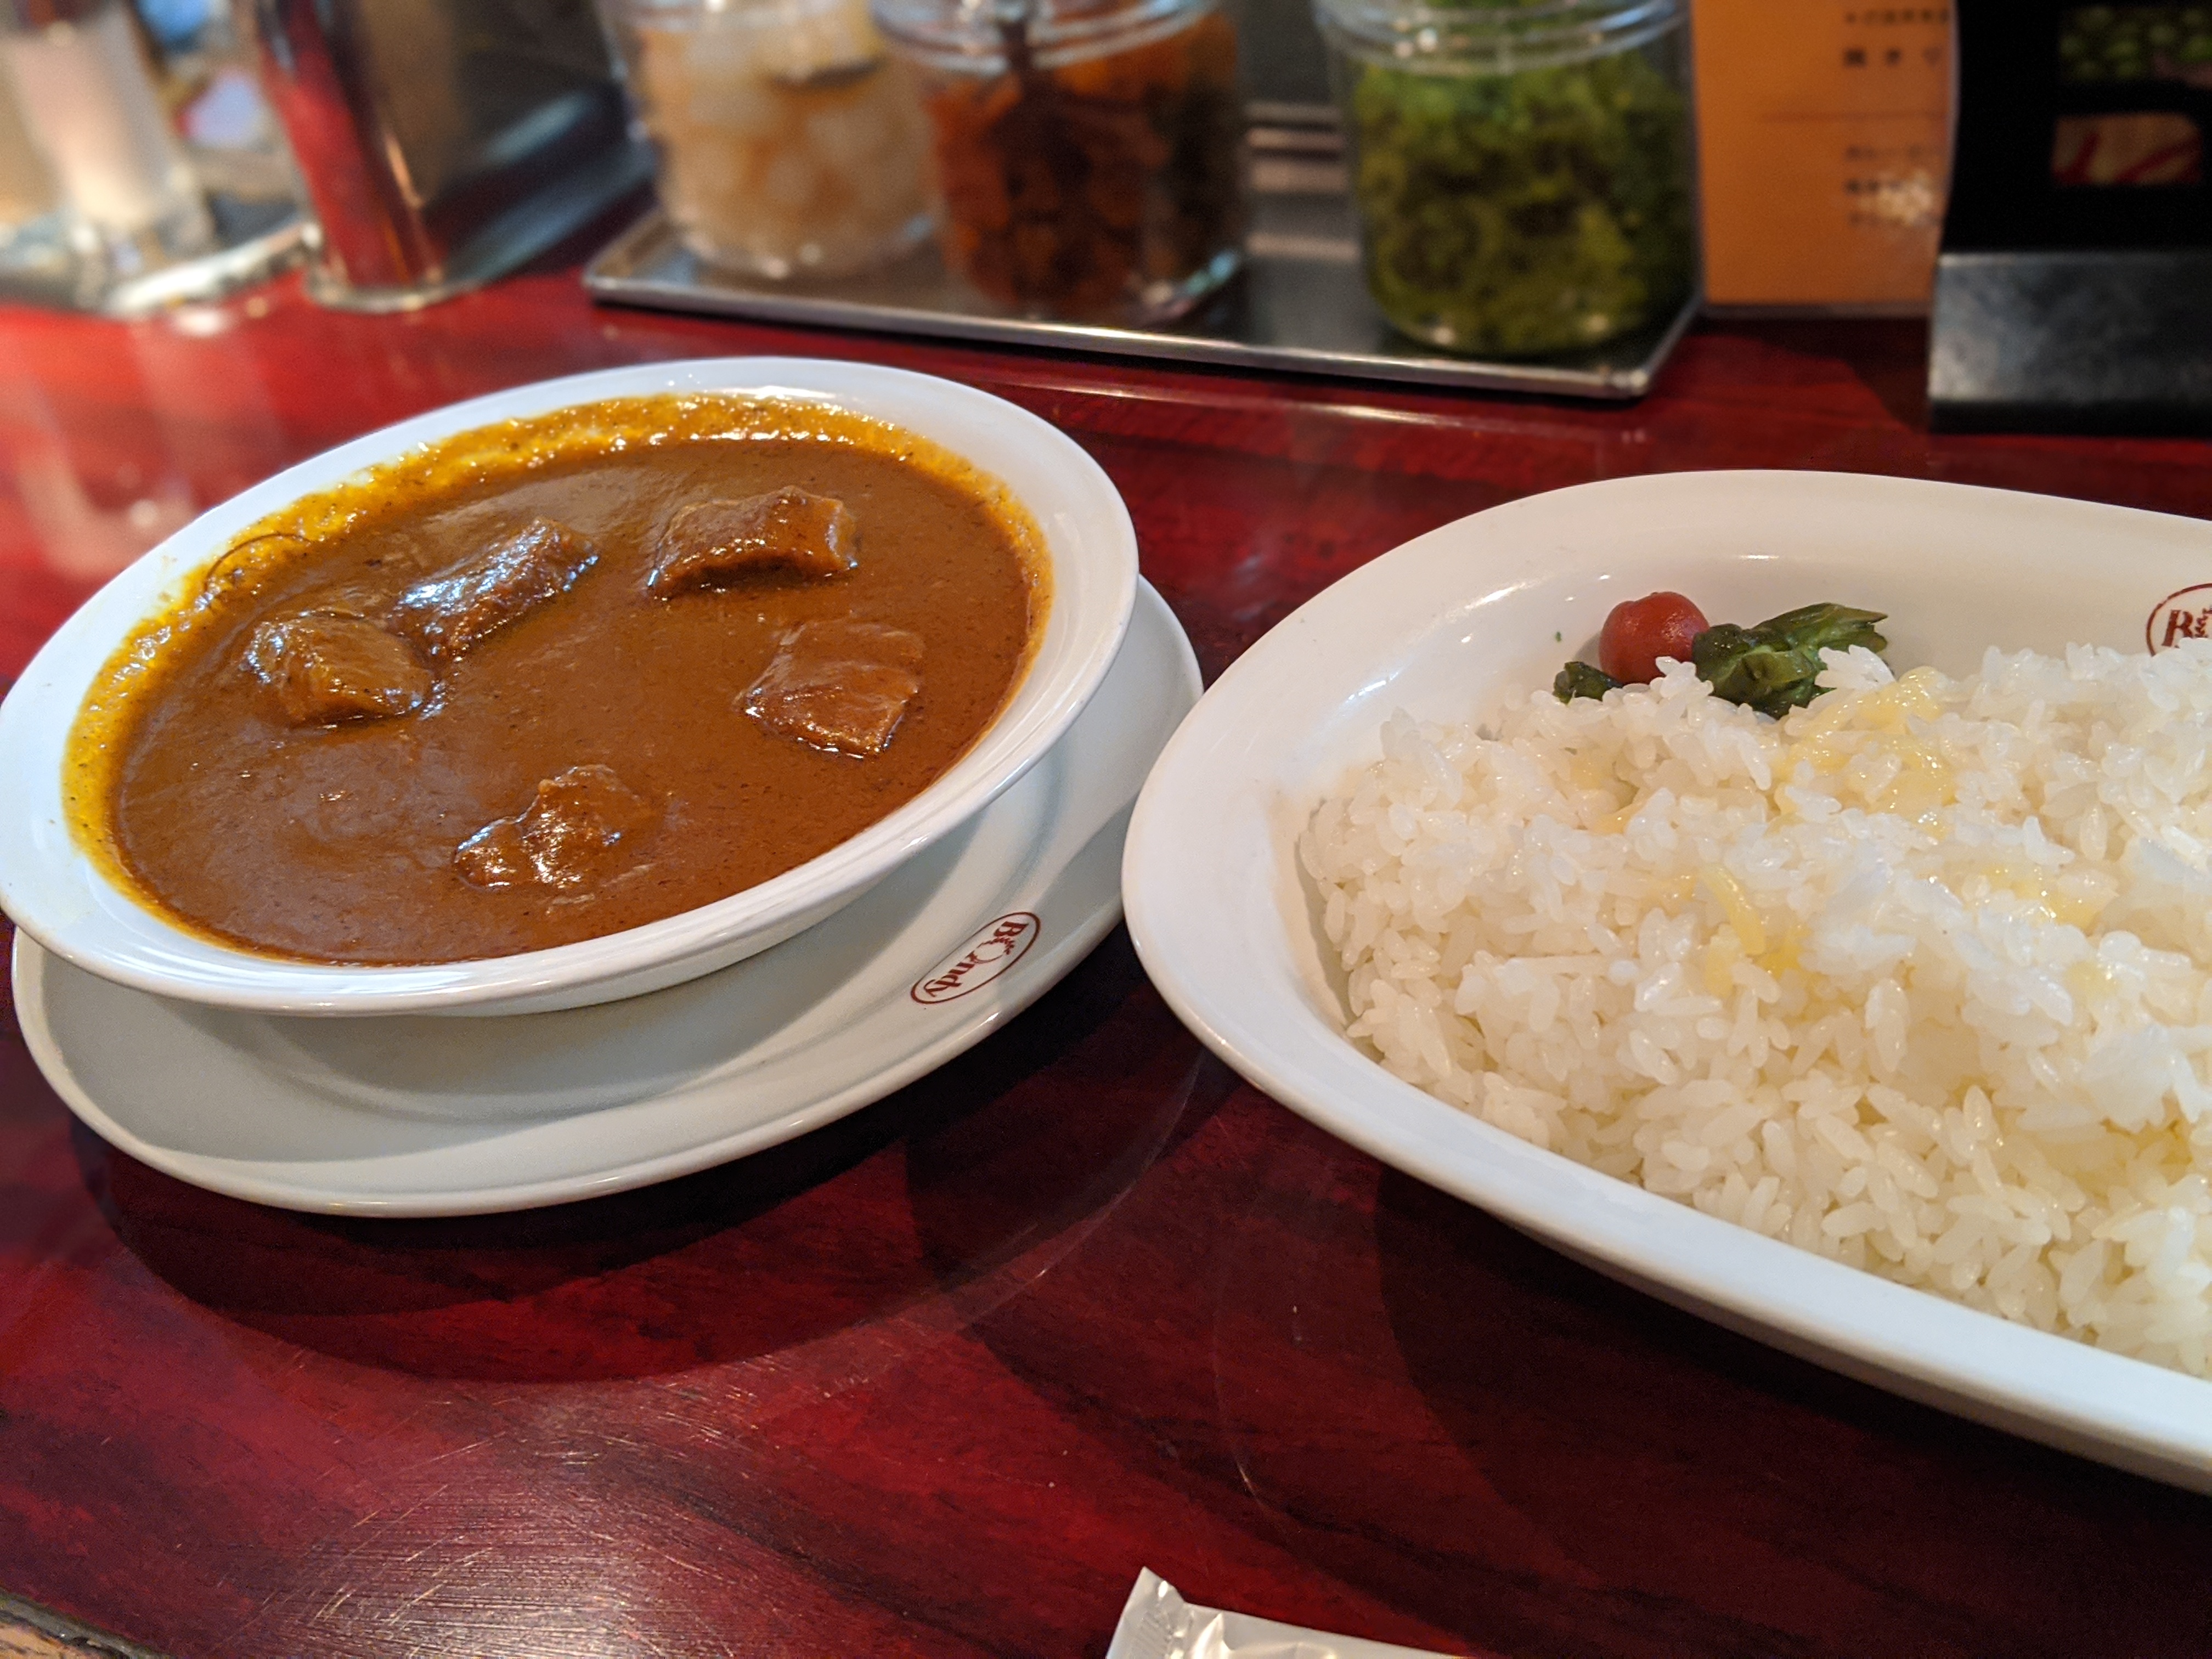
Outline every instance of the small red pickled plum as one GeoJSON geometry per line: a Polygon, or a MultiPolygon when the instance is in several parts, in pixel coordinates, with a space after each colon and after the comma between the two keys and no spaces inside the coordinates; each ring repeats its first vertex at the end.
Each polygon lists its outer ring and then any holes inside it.
{"type": "Polygon", "coordinates": [[[1599,665],[1606,674],[1624,684],[1645,684],[1657,677],[1659,659],[1665,657],[1688,663],[1695,638],[1709,628],[1705,617],[1693,603],[1678,592],[1659,592],[1613,608],[1600,635],[1599,665]]]}

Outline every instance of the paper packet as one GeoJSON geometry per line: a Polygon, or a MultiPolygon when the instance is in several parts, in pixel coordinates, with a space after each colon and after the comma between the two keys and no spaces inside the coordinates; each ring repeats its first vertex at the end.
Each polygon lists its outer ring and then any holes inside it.
{"type": "Polygon", "coordinates": [[[1327,1633],[1187,1602],[1176,1590],[1148,1570],[1141,1570],[1119,1620],[1105,1659],[1446,1659],[1445,1656],[1376,1641],[1327,1633]]]}

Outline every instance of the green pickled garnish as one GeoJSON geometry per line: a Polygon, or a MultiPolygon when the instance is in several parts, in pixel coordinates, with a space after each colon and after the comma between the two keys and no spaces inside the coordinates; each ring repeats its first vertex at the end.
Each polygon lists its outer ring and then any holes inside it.
{"type": "Polygon", "coordinates": [[[1778,718],[1817,697],[1821,652],[1861,647],[1878,653],[1887,648],[1887,639],[1874,628],[1886,615],[1831,604],[1819,604],[1789,611],[1748,629],[1725,623],[1709,629],[1696,638],[1692,651],[1694,669],[1718,696],[1778,718]]]}
{"type": "Polygon", "coordinates": [[[1563,702],[1569,702],[1578,697],[1601,699],[1606,691],[1620,687],[1621,683],[1594,666],[1578,660],[1571,660],[1560,670],[1553,684],[1553,695],[1563,702]]]}
{"type": "MultiPolygon", "coordinates": [[[[1724,623],[1698,633],[1691,647],[1692,665],[1717,696],[1776,718],[1810,702],[1820,694],[1816,680],[1822,669],[1821,653],[1861,647],[1880,653],[1888,642],[1875,626],[1886,614],[1825,603],[1795,609],[1749,628],[1724,623]]],[[[1553,681],[1553,694],[1565,703],[1579,697],[1599,698],[1624,683],[1581,660],[1570,660],[1553,681]]]]}

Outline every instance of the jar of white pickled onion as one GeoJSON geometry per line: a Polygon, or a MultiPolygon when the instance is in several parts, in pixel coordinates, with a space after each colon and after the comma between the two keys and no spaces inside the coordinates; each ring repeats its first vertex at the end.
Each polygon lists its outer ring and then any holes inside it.
{"type": "Polygon", "coordinates": [[[637,115],[654,144],[660,201],[688,248],[704,260],[738,272],[779,280],[851,274],[895,258],[927,237],[933,222],[927,137],[908,68],[887,52],[862,0],[603,0],[637,115]]]}

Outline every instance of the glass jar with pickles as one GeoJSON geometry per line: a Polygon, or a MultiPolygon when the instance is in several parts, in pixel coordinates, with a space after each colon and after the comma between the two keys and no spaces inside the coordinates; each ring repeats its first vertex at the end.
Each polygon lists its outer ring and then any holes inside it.
{"type": "Polygon", "coordinates": [[[1028,316],[1154,323],[1185,313],[1231,276],[1241,260],[1241,128],[1233,25],[1212,0],[874,0],[877,23],[919,73],[943,200],[940,243],[947,264],[991,300],[1028,316]]]}
{"type": "Polygon", "coordinates": [[[1516,359],[1591,348],[1671,315],[1691,294],[1695,273],[1689,100],[1681,0],[1314,0],[1343,120],[1368,287],[1381,313],[1403,333],[1453,351],[1516,359]]]}
{"type": "Polygon", "coordinates": [[[911,78],[872,26],[864,0],[602,0],[639,118],[653,142],[661,202],[688,248],[711,264],[776,280],[845,276],[892,258],[925,240],[933,223],[926,138],[911,78]]]}

